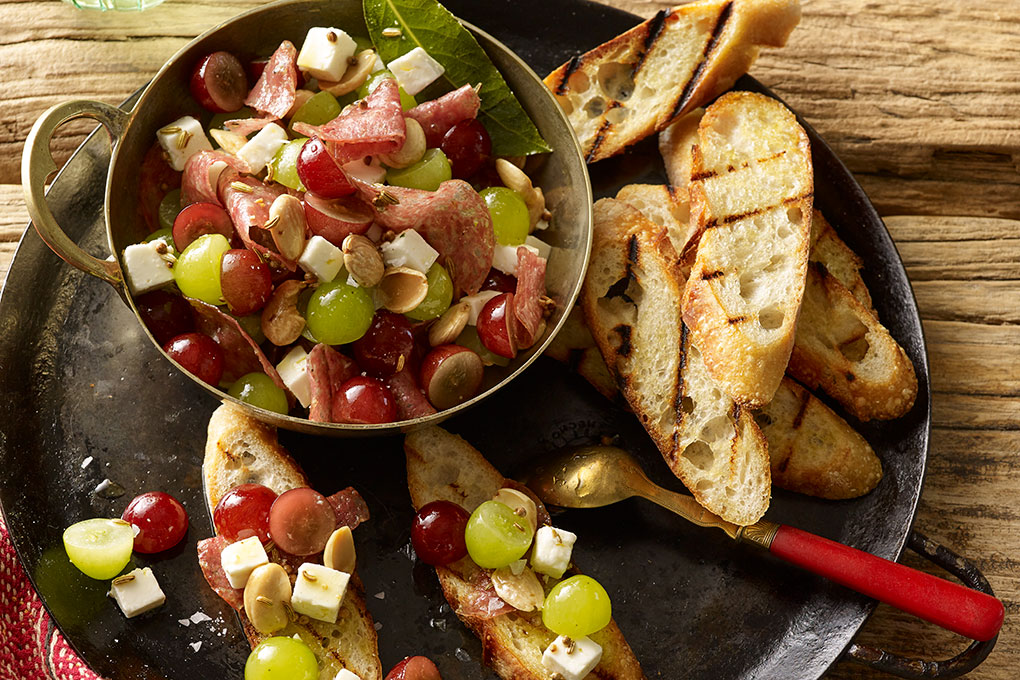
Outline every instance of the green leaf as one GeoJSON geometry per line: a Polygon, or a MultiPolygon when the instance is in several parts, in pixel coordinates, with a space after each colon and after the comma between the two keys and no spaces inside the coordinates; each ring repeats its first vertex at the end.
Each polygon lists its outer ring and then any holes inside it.
{"type": "Polygon", "coordinates": [[[363,0],[366,26],[383,62],[387,63],[420,46],[446,69],[443,77],[453,88],[480,83],[481,108],[479,118],[491,136],[494,155],[507,156],[529,155],[551,151],[497,69],[474,38],[447,9],[434,0],[363,0]],[[383,36],[383,29],[400,28],[400,36],[383,36]]]}

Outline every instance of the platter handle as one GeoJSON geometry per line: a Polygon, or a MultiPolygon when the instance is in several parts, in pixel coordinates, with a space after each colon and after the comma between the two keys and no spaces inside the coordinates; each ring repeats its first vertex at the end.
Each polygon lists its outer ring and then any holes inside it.
{"type": "MultiPolygon", "coordinates": [[[[963,651],[950,659],[942,660],[926,660],[903,657],[872,646],[851,643],[844,655],[844,659],[882,671],[901,678],[914,679],[944,679],[956,678],[968,673],[982,663],[994,647],[998,636],[985,641],[974,641],[963,651]]],[[[952,574],[969,587],[993,596],[992,588],[977,566],[965,558],[914,530],[909,536],[907,546],[916,553],[952,574]]]]}
{"type": "Polygon", "coordinates": [[[115,152],[128,122],[129,115],[120,109],[100,102],[84,100],[76,100],[53,106],[42,114],[34,125],[26,140],[22,162],[22,183],[26,204],[34,226],[43,241],[62,259],[78,269],[104,280],[118,288],[122,283],[122,275],[118,264],[112,260],[101,260],[87,253],[69,238],[57,222],[46,201],[45,186],[47,177],[58,168],[50,152],[49,145],[54,132],[65,123],[78,118],[91,118],[102,124],[110,135],[112,148],[115,152]]]}

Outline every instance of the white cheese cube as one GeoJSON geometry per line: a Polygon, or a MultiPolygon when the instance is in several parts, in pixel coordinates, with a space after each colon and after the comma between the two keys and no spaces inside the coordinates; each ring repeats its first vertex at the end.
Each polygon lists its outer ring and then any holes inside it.
{"type": "Polygon", "coordinates": [[[275,123],[269,123],[241,148],[237,151],[236,156],[245,162],[253,174],[261,171],[273,158],[278,150],[288,139],[287,132],[279,125],[275,123]]]}
{"type": "Polygon", "coordinates": [[[380,248],[386,267],[397,267],[406,266],[426,274],[433,263],[437,260],[439,253],[428,244],[419,233],[411,228],[398,234],[392,242],[382,244],[380,248]]]}
{"type": "Polygon", "coordinates": [[[205,133],[200,122],[191,116],[185,116],[157,131],[157,140],[166,153],[173,170],[182,171],[188,159],[194,154],[204,150],[212,150],[212,146],[205,133]]]}
{"type": "Polygon", "coordinates": [[[134,570],[113,580],[109,596],[115,600],[126,617],[131,618],[154,609],[162,605],[166,598],[150,568],[149,567],[134,570]]]}
{"type": "Polygon", "coordinates": [[[296,613],[305,615],[314,619],[335,624],[350,578],[349,574],[317,564],[304,563],[299,568],[291,600],[292,607],[296,613]]]}
{"type": "Polygon", "coordinates": [[[469,314],[468,325],[477,325],[478,316],[485,304],[494,297],[500,294],[498,291],[487,290],[471,295],[462,297],[459,302],[466,303],[469,309],[469,314]]]}
{"type": "Polygon", "coordinates": [[[429,55],[423,48],[419,46],[388,63],[388,67],[404,91],[413,96],[419,93],[446,71],[443,66],[429,55]]]}
{"type": "Polygon", "coordinates": [[[382,227],[377,223],[373,222],[364,235],[372,241],[378,243],[382,238],[384,231],[382,227]]]}
{"type": "Polygon", "coordinates": [[[334,680],[362,680],[361,677],[347,669],[341,669],[334,678],[334,680]]]}
{"type": "MultiPolygon", "coordinates": [[[[520,246],[510,246],[497,244],[494,249],[492,267],[509,275],[516,276],[517,272],[518,257],[517,250],[520,246]]],[[[537,255],[539,255],[538,249],[527,244],[522,244],[537,255]]]]}
{"type": "Polygon", "coordinates": [[[122,260],[126,279],[133,295],[140,295],[173,282],[174,278],[173,271],[170,264],[161,257],[160,250],[167,252],[167,243],[162,239],[156,239],[147,243],[130,245],[124,251],[122,260]]]}
{"type": "Polygon", "coordinates": [[[221,562],[224,572],[231,587],[239,589],[244,588],[252,571],[258,567],[267,564],[269,560],[260,540],[256,535],[228,545],[223,550],[221,556],[221,562]]]}
{"type": "Polygon", "coordinates": [[[578,537],[571,532],[549,526],[541,526],[536,533],[531,558],[531,565],[536,572],[548,575],[557,579],[561,578],[569,565],[573,547],[578,537]]]}
{"type": "Polygon", "coordinates": [[[308,354],[299,346],[294,346],[277,366],[277,371],[285,385],[296,397],[303,407],[308,407],[311,401],[310,380],[307,369],[308,354]]]}
{"type": "Polygon", "coordinates": [[[543,654],[542,663],[551,673],[558,673],[566,680],[581,680],[591,672],[598,664],[602,655],[602,647],[587,637],[576,639],[560,636],[550,644],[543,654]]]}
{"type": "Polygon", "coordinates": [[[548,260],[552,249],[552,246],[532,235],[527,235],[524,246],[525,245],[536,250],[539,257],[548,260]]]}
{"type": "Polygon", "coordinates": [[[349,65],[349,61],[357,49],[356,42],[345,32],[337,28],[313,27],[308,32],[297,59],[297,67],[317,79],[335,82],[340,80],[349,65]]]}
{"type": "Polygon", "coordinates": [[[329,241],[318,235],[314,235],[306,244],[304,250],[298,259],[298,264],[307,272],[311,273],[321,282],[330,282],[335,279],[343,265],[343,252],[329,241]]]}
{"type": "Polygon", "coordinates": [[[374,184],[383,182],[386,176],[386,170],[376,156],[372,156],[364,159],[352,161],[347,163],[342,166],[343,171],[350,177],[361,180],[367,183],[374,184]]]}
{"type": "Polygon", "coordinates": [[[375,60],[373,64],[372,71],[370,72],[374,73],[385,69],[385,65],[380,56],[376,52],[375,60]]]}

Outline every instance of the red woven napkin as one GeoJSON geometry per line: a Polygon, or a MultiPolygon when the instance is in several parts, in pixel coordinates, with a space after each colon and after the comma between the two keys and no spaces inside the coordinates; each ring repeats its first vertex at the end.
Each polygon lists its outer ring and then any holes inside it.
{"type": "Polygon", "coordinates": [[[101,680],[72,650],[47,614],[16,556],[6,525],[0,516],[0,678],[24,680],[101,680]]]}

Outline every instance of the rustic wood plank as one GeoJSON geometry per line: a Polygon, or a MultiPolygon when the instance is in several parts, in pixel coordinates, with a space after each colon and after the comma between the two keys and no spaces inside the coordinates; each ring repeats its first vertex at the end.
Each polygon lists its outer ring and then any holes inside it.
{"type": "Polygon", "coordinates": [[[4,280],[19,240],[29,222],[29,218],[24,202],[20,185],[0,185],[0,281],[4,280]]]}

